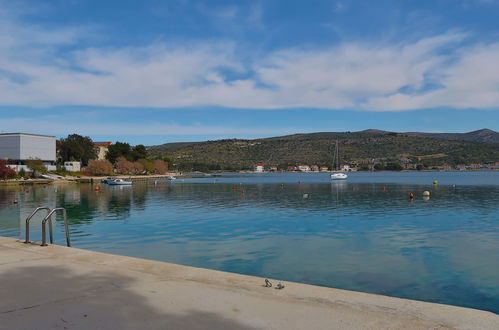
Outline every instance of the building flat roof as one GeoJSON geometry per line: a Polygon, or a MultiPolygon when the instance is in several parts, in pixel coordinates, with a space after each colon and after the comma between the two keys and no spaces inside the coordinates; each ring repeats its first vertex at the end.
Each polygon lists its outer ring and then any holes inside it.
{"type": "Polygon", "coordinates": [[[22,133],[19,132],[15,133],[0,133],[0,136],[17,135],[25,135],[34,136],[47,137],[51,137],[55,138],[55,136],[47,135],[38,134],[26,133],[22,133]]]}

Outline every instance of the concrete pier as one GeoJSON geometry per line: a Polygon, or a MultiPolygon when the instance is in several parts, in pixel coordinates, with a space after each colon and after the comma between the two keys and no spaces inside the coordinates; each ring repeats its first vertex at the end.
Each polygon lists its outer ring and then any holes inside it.
{"type": "Polygon", "coordinates": [[[273,288],[263,287],[265,279],[128,257],[112,255],[54,245],[43,247],[33,244],[24,244],[15,239],[0,237],[0,329],[10,330],[27,329],[279,329],[499,329],[499,316],[490,312],[451,306],[287,282],[282,282],[284,289],[280,290],[274,288],[280,281],[272,280],[273,288]]]}

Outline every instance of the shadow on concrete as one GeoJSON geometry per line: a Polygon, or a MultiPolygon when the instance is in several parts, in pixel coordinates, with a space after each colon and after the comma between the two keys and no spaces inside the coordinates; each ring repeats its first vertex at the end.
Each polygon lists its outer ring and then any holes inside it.
{"type": "MultiPolygon", "coordinates": [[[[131,291],[130,287],[136,281],[132,278],[103,271],[91,275],[74,273],[69,268],[58,266],[41,266],[19,267],[7,270],[3,264],[0,268],[0,329],[16,330],[21,329],[104,329],[108,330],[133,329],[221,329],[248,330],[255,329],[228,319],[216,314],[191,310],[184,314],[166,313],[153,306],[143,297],[131,291]]],[[[173,298],[168,298],[164,305],[174,304],[173,298]]]]}

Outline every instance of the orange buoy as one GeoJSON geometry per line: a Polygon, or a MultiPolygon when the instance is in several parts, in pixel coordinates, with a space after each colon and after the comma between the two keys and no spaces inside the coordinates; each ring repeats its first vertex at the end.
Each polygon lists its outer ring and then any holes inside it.
{"type": "Polygon", "coordinates": [[[101,188],[97,185],[96,187],[95,185],[95,191],[99,191],[100,189],[101,188]]]}
{"type": "Polygon", "coordinates": [[[237,190],[237,186],[235,185],[233,185],[231,189],[233,190],[237,190]]]}
{"type": "Polygon", "coordinates": [[[413,193],[409,193],[409,199],[413,199],[414,198],[414,194],[413,193]]]}

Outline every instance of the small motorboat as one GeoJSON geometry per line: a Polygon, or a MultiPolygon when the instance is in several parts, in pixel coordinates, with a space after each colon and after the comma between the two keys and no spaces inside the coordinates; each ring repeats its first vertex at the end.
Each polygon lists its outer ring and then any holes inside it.
{"type": "Polygon", "coordinates": [[[165,179],[168,180],[176,180],[176,177],[172,176],[169,176],[165,179]]]}
{"type": "Polygon", "coordinates": [[[348,175],[344,173],[335,173],[331,174],[331,179],[334,180],[346,180],[348,177],[348,175]]]}
{"type": "Polygon", "coordinates": [[[108,177],[103,179],[102,178],[101,183],[107,184],[111,181],[116,180],[116,177],[108,177]]]}
{"type": "Polygon", "coordinates": [[[133,182],[131,181],[126,181],[122,179],[115,179],[113,180],[108,180],[107,183],[109,185],[132,185],[133,182]]]}

